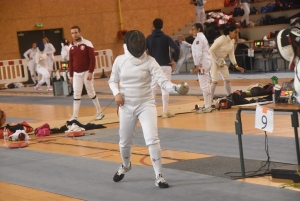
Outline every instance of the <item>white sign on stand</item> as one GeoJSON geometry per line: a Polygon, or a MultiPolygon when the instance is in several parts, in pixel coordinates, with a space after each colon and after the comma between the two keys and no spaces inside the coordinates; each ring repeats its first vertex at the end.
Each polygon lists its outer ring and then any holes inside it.
{"type": "Polygon", "coordinates": [[[250,48],[248,50],[248,57],[254,57],[254,49],[250,48]]]}
{"type": "Polygon", "coordinates": [[[263,130],[269,132],[273,132],[274,128],[274,110],[269,108],[258,105],[257,105],[256,109],[255,120],[255,128],[263,130]]]}

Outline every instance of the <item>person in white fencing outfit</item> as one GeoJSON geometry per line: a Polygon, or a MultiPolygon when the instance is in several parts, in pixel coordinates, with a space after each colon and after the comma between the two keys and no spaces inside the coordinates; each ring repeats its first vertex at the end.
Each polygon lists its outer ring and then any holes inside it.
{"type": "Polygon", "coordinates": [[[211,86],[211,90],[212,98],[214,98],[214,94],[218,81],[219,77],[219,73],[220,73],[224,81],[224,85],[227,95],[231,94],[231,88],[230,77],[228,67],[226,63],[225,62],[225,58],[228,54],[230,59],[230,60],[236,69],[242,72],[243,74],[244,70],[242,67],[239,67],[236,61],[234,53],[234,44],[239,32],[239,30],[234,24],[227,27],[225,28],[223,32],[224,34],[215,40],[209,50],[210,57],[211,63],[212,61],[211,72],[211,77],[212,81],[211,86]]]}
{"type": "Polygon", "coordinates": [[[41,44],[38,44],[36,56],[35,60],[37,64],[37,72],[42,75],[42,77],[41,79],[35,87],[36,90],[42,90],[42,88],[40,86],[44,84],[46,82],[48,91],[52,91],[53,90],[50,84],[50,74],[48,68],[47,55],[44,50],[45,48],[44,44],[43,43],[39,43],[41,44]]]}
{"type": "Polygon", "coordinates": [[[293,51],[293,55],[290,61],[289,68],[290,70],[294,70],[295,71],[294,80],[294,91],[295,91],[293,99],[295,98],[296,99],[295,102],[299,104],[300,104],[300,72],[299,74],[300,68],[300,29],[296,27],[295,27],[290,30],[289,36],[291,43],[293,51]]]}
{"type": "Polygon", "coordinates": [[[208,113],[212,111],[212,107],[211,106],[212,102],[211,89],[210,81],[210,77],[209,73],[211,68],[211,63],[209,55],[209,45],[207,40],[204,34],[203,33],[203,28],[202,24],[198,23],[195,23],[192,28],[192,32],[194,37],[196,37],[192,45],[192,52],[195,68],[194,67],[194,72],[198,74],[198,78],[200,86],[201,89],[203,93],[204,103],[205,105],[203,109],[197,110],[197,113],[208,113]]]}
{"type": "Polygon", "coordinates": [[[54,54],[56,50],[52,44],[50,43],[48,38],[46,37],[44,37],[43,40],[43,42],[45,46],[45,50],[44,50],[47,55],[47,58],[48,68],[50,72],[53,71],[53,66],[55,58],[54,59],[54,54]]]}
{"type": "Polygon", "coordinates": [[[189,59],[191,58],[191,44],[187,43],[184,38],[183,36],[178,36],[178,39],[182,53],[182,57],[178,60],[177,64],[172,74],[179,74],[181,68],[183,64],[184,63],[189,59]]]}
{"type": "Polygon", "coordinates": [[[131,154],[131,150],[135,133],[135,128],[138,121],[139,120],[142,127],[145,142],[148,147],[156,178],[155,181],[155,185],[161,188],[168,188],[169,186],[162,176],[162,163],[160,141],[158,137],[157,118],[157,113],[155,101],[151,89],[151,78],[153,77],[162,88],[170,93],[176,93],[176,85],[169,81],[164,74],[163,70],[153,57],[146,54],[146,42],[145,37],[141,32],[134,30],[126,33],[124,41],[124,48],[125,54],[118,56],[113,64],[111,76],[108,82],[115,98],[116,103],[119,108],[119,112],[120,126],[119,130],[120,142],[119,140],[120,151],[123,163],[113,177],[113,181],[118,182],[122,180],[124,176],[131,168],[131,164],[130,160],[131,154]]]}
{"type": "Polygon", "coordinates": [[[194,4],[195,8],[196,18],[196,23],[199,23],[204,24],[206,20],[205,9],[204,10],[204,5],[206,2],[206,0],[190,0],[190,4],[194,4]]]}
{"type": "MultiPolygon", "coordinates": [[[[61,44],[62,48],[61,46],[61,56],[62,60],[60,61],[67,62],[69,61],[69,51],[71,46],[69,41],[67,41],[69,40],[65,38],[61,44]]],[[[62,73],[65,81],[67,80],[67,76],[68,76],[66,72],[64,72],[62,73]]],[[[59,75],[58,77],[60,77],[59,75]]]]}
{"type": "Polygon", "coordinates": [[[244,14],[240,20],[240,22],[241,26],[245,28],[249,26],[249,22],[250,8],[250,0],[238,0],[238,3],[242,5],[244,12],[244,14]]]}
{"type": "Polygon", "coordinates": [[[71,33],[73,40],[71,48],[70,46],[69,57],[70,83],[72,83],[74,92],[73,97],[74,97],[73,106],[73,114],[69,121],[76,120],[78,119],[78,115],[81,102],[81,97],[83,85],[85,85],[88,95],[92,100],[96,108],[97,112],[94,120],[101,120],[105,116],[101,108],[98,98],[94,89],[94,72],[96,59],[95,58],[94,48],[91,42],[85,39],[81,35],[79,26],[72,26],[71,29],[71,33]]]}
{"type": "Polygon", "coordinates": [[[66,40],[65,38],[61,44],[62,48],[61,49],[61,53],[62,61],[69,61],[69,57],[70,43],[67,39],[66,40]]]}
{"type": "Polygon", "coordinates": [[[36,84],[36,63],[37,65],[35,57],[37,50],[37,45],[38,44],[34,43],[32,44],[32,48],[29,49],[23,54],[24,56],[28,61],[28,68],[30,72],[31,78],[34,84],[36,84]]]}

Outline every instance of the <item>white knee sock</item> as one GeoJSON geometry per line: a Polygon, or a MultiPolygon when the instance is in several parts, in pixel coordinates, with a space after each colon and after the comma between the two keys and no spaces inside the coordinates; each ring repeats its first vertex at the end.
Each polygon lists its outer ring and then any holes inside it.
{"type": "Polygon", "coordinates": [[[231,85],[230,81],[226,80],[224,82],[224,86],[228,97],[229,94],[231,94],[231,85]]]}
{"type": "Polygon", "coordinates": [[[152,163],[155,173],[156,177],[160,174],[162,174],[162,167],[161,154],[161,150],[160,143],[155,143],[157,144],[153,144],[149,146],[149,152],[152,163]]]}
{"type": "Polygon", "coordinates": [[[128,168],[130,164],[131,152],[131,147],[120,147],[120,151],[124,167],[128,168]]]}
{"type": "Polygon", "coordinates": [[[211,84],[211,97],[213,100],[215,91],[217,84],[218,83],[213,82],[211,84]]]}
{"type": "Polygon", "coordinates": [[[162,93],[162,97],[163,109],[163,114],[166,114],[168,111],[169,95],[168,93],[167,93],[162,93]]]}
{"type": "Polygon", "coordinates": [[[79,100],[74,100],[73,103],[73,117],[78,117],[79,110],[81,102],[80,98],[79,100]]]}
{"type": "Polygon", "coordinates": [[[210,88],[205,88],[207,89],[203,89],[203,96],[204,100],[205,108],[211,107],[212,101],[210,90],[210,88]]]}
{"type": "Polygon", "coordinates": [[[102,111],[101,108],[99,101],[97,96],[93,99],[92,100],[97,110],[97,113],[100,113],[102,111]]]}

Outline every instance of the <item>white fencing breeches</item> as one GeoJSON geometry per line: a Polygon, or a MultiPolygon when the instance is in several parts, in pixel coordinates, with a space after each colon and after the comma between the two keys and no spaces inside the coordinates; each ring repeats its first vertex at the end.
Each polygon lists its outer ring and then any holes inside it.
{"type": "Polygon", "coordinates": [[[73,83],[74,99],[81,99],[82,90],[83,88],[83,84],[84,84],[87,91],[88,96],[91,98],[95,97],[96,94],[94,88],[93,84],[94,80],[94,73],[91,80],[90,81],[88,80],[87,79],[89,71],[85,71],[85,72],[78,73],[74,72],[73,77],[73,83]]]}
{"type": "Polygon", "coordinates": [[[211,74],[212,82],[218,82],[219,78],[219,72],[221,75],[223,80],[229,80],[230,78],[228,67],[226,64],[226,66],[220,67],[211,59],[212,63],[211,68],[211,74]]]}
{"type": "Polygon", "coordinates": [[[42,75],[42,77],[40,81],[38,82],[37,86],[40,86],[43,85],[46,81],[47,87],[50,87],[50,74],[47,68],[39,66],[38,64],[37,67],[37,72],[42,75]]]}
{"type": "Polygon", "coordinates": [[[199,68],[198,75],[198,79],[200,87],[203,93],[204,102],[205,106],[205,108],[207,108],[211,107],[212,99],[211,92],[210,77],[209,72],[211,69],[211,61],[208,59],[203,59],[202,62],[202,68],[199,68]]]}
{"type": "Polygon", "coordinates": [[[142,127],[144,137],[146,145],[149,146],[149,145],[159,143],[160,141],[158,137],[157,120],[157,113],[156,106],[154,100],[151,100],[151,101],[144,103],[137,108],[132,115],[131,113],[126,111],[125,107],[120,107],[119,110],[120,127],[119,132],[120,139],[119,143],[120,147],[131,147],[133,144],[133,140],[135,133],[135,128],[138,120],[139,120],[142,127]]]}
{"type": "MultiPolygon", "coordinates": [[[[163,114],[166,114],[168,111],[169,95],[169,93],[165,90],[161,88],[162,94],[163,110],[163,114]]],[[[171,80],[171,76],[172,70],[171,66],[161,66],[162,69],[166,77],[170,82],[171,80]]],[[[152,79],[151,87],[152,89],[152,93],[155,100],[156,95],[156,91],[157,91],[159,85],[158,84],[156,81],[157,80],[152,79]]]]}
{"type": "Polygon", "coordinates": [[[196,23],[201,23],[203,26],[206,20],[206,16],[205,13],[204,6],[195,6],[196,19],[196,23]]]}
{"type": "Polygon", "coordinates": [[[211,58],[212,63],[211,72],[211,76],[212,82],[211,87],[211,91],[212,99],[214,96],[215,88],[216,88],[218,80],[219,80],[219,73],[221,74],[222,78],[224,81],[224,86],[227,94],[228,96],[231,92],[230,77],[228,67],[227,65],[222,67],[219,67],[211,58]]]}

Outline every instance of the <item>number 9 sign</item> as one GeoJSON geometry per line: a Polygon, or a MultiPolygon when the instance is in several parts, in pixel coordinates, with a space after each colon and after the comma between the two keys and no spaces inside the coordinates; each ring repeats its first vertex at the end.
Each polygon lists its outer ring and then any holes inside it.
{"type": "Polygon", "coordinates": [[[274,113],[273,109],[267,108],[268,107],[263,107],[259,105],[258,104],[256,108],[255,121],[255,128],[270,132],[273,132],[274,128],[274,113]]]}

